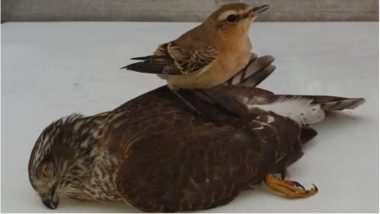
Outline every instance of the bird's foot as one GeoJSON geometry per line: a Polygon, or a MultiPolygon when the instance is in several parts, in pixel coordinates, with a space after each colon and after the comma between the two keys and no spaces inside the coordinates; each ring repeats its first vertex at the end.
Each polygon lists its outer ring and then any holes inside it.
{"type": "Polygon", "coordinates": [[[287,175],[287,171],[288,170],[284,169],[280,171],[280,175],[282,180],[286,180],[285,179],[287,175]]]}
{"type": "Polygon", "coordinates": [[[282,196],[289,198],[303,198],[311,196],[317,193],[318,192],[318,188],[313,184],[313,188],[309,189],[307,189],[299,183],[295,181],[289,180],[283,180],[277,177],[273,174],[269,174],[265,176],[265,180],[264,181],[266,185],[268,188],[282,196]]]}

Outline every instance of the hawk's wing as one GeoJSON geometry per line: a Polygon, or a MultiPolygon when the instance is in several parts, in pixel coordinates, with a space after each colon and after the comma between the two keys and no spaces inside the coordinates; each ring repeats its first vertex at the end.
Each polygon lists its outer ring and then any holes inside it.
{"type": "Polygon", "coordinates": [[[216,59],[217,55],[217,51],[214,47],[210,46],[203,49],[192,51],[182,48],[172,42],[170,42],[160,46],[151,56],[133,58],[131,59],[138,60],[142,60],[142,61],[128,65],[122,68],[135,71],[144,73],[165,74],[169,74],[173,75],[195,73],[200,71],[205,68],[209,65],[216,59]]]}
{"type": "Polygon", "coordinates": [[[280,94],[275,94],[269,91],[263,89],[247,87],[226,86],[217,88],[209,89],[204,91],[208,96],[210,98],[230,111],[242,116],[253,114],[260,114],[260,112],[268,112],[270,111],[283,116],[291,118],[301,124],[313,124],[324,120],[326,111],[334,111],[348,109],[352,109],[357,107],[365,102],[365,98],[351,98],[331,96],[290,95],[280,94]]]}
{"type": "Polygon", "coordinates": [[[271,64],[275,59],[270,55],[259,57],[252,53],[251,59],[246,68],[235,75],[222,86],[209,89],[204,89],[203,93],[207,95],[207,99],[229,111],[230,112],[243,117],[256,112],[265,111],[272,111],[283,116],[288,117],[302,124],[313,124],[321,121],[324,119],[326,111],[332,111],[348,109],[353,109],[365,102],[365,98],[349,98],[332,96],[298,95],[293,95],[275,94],[264,89],[254,88],[270,75],[275,70],[275,66],[271,64]]]}
{"type": "MultiPolygon", "coordinates": [[[[187,129],[182,131],[165,133],[158,135],[148,135],[126,147],[124,162],[120,166],[116,181],[117,188],[120,194],[129,204],[143,211],[157,212],[205,209],[224,204],[233,199],[238,193],[251,185],[261,182],[264,176],[271,172],[277,172],[298,159],[303,154],[299,139],[300,133],[300,127],[293,121],[272,113],[268,113],[277,120],[272,124],[266,122],[264,118],[255,121],[250,124],[246,124],[247,128],[237,128],[225,125],[217,125],[213,123],[197,123],[193,120],[186,125],[187,129]]],[[[193,117],[186,115],[189,119],[193,117]]]]}
{"type": "MultiPolygon", "coordinates": [[[[303,155],[301,143],[306,142],[316,134],[314,130],[302,128],[299,124],[292,120],[269,111],[262,111],[255,115],[246,115],[245,119],[224,114],[221,110],[199,98],[195,92],[190,90],[183,95],[202,112],[200,116],[188,112],[179,105],[167,87],[162,87],[128,103],[137,109],[128,112],[134,117],[127,120],[120,119],[129,124],[121,124],[120,120],[116,120],[120,127],[128,127],[128,129],[118,128],[125,137],[114,142],[124,147],[118,149],[123,157],[116,179],[117,190],[126,201],[140,210],[156,212],[169,211],[180,211],[211,208],[229,202],[242,190],[253,184],[259,183],[267,173],[280,172],[303,155]],[[170,109],[171,113],[163,114],[161,109],[170,109]],[[132,134],[125,134],[128,130],[132,134]]],[[[263,92],[259,97],[269,97],[274,94],[263,92]]],[[[250,89],[235,86],[231,88],[250,89]]]]}

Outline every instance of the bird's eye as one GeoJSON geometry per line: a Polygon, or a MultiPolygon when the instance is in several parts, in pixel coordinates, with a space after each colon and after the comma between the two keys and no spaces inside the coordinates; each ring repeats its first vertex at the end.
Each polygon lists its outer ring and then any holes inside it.
{"type": "Polygon", "coordinates": [[[227,16],[227,21],[232,22],[236,21],[237,20],[237,16],[232,14],[227,16]]]}
{"type": "Polygon", "coordinates": [[[48,171],[47,173],[48,168],[47,164],[42,164],[41,167],[41,174],[43,177],[47,177],[48,173],[48,171]]]}
{"type": "Polygon", "coordinates": [[[49,177],[53,175],[52,167],[50,162],[44,162],[46,163],[42,163],[40,166],[39,173],[40,176],[45,178],[49,177]]]}

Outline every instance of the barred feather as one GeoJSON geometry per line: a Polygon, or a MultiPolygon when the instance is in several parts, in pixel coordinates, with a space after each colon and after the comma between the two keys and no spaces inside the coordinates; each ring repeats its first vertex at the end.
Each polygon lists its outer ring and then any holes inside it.
{"type": "Polygon", "coordinates": [[[228,80],[225,84],[226,85],[238,85],[250,87],[254,87],[261,83],[264,79],[265,79],[274,71],[276,67],[270,64],[274,61],[274,57],[268,55],[260,57],[257,57],[257,55],[253,53],[251,53],[251,58],[247,66],[238,73],[228,80]]]}

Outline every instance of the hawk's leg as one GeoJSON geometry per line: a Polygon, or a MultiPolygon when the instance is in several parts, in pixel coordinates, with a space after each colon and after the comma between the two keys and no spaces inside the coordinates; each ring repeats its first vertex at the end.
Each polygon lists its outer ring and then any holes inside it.
{"type": "Polygon", "coordinates": [[[287,176],[287,172],[286,168],[280,171],[281,179],[284,180],[285,180],[286,176],[287,176]]]}
{"type": "Polygon", "coordinates": [[[179,100],[185,104],[188,109],[198,115],[201,115],[201,113],[189,102],[176,90],[171,90],[171,91],[179,100]]]}
{"type": "Polygon", "coordinates": [[[317,193],[318,192],[318,188],[314,185],[313,184],[314,187],[310,189],[306,189],[299,183],[295,181],[287,180],[282,180],[278,178],[273,174],[269,174],[265,176],[265,180],[264,181],[267,187],[277,193],[285,197],[290,198],[303,198],[311,196],[317,193]]]}

